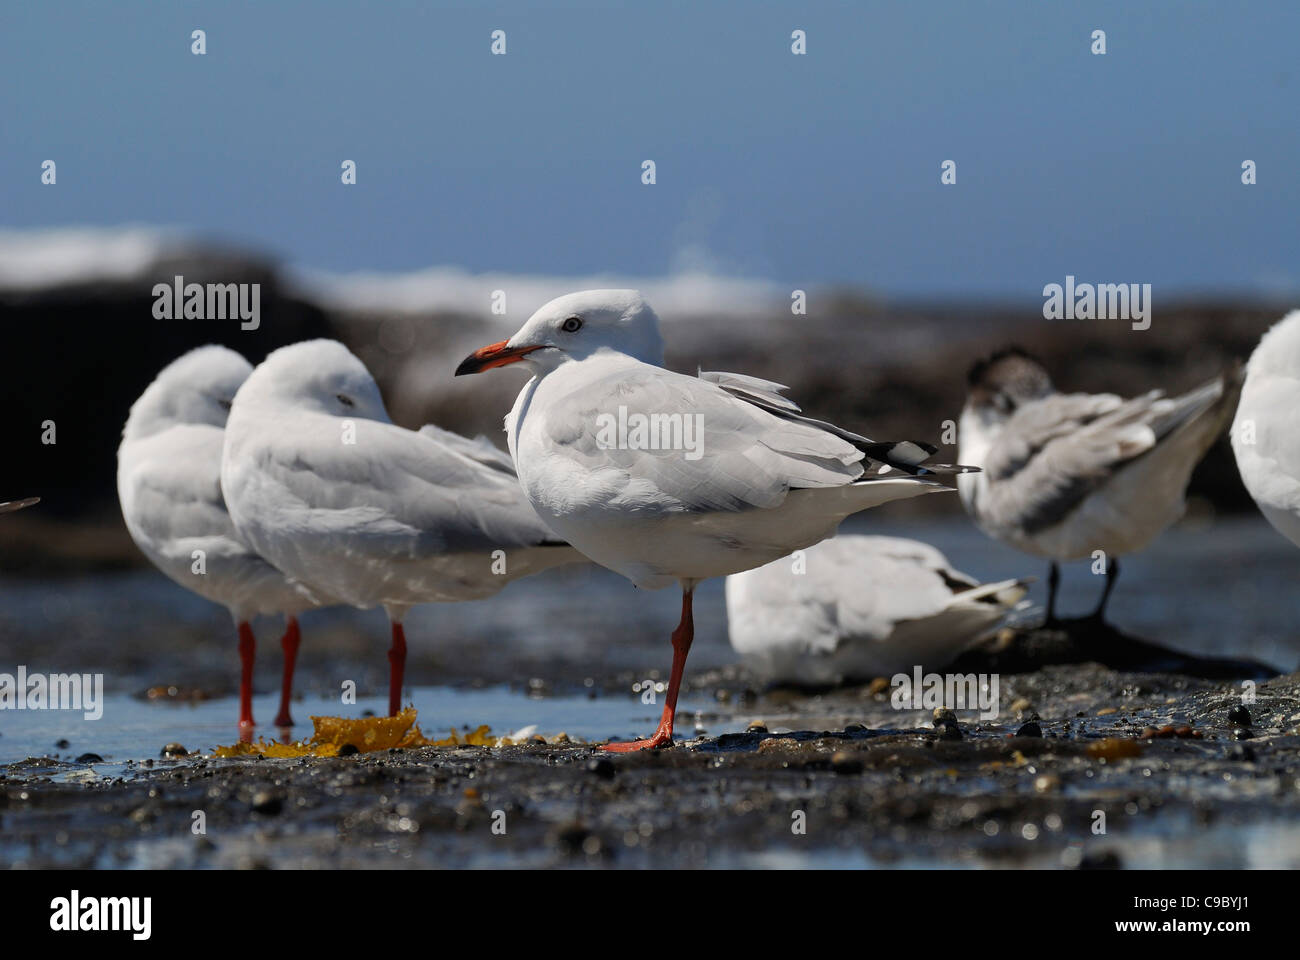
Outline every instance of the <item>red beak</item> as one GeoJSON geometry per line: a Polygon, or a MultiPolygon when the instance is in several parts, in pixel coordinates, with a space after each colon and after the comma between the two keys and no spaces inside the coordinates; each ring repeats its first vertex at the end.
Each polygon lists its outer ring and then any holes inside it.
{"type": "Polygon", "coordinates": [[[477,349],[461,362],[453,375],[458,376],[472,374],[520,361],[529,353],[541,348],[537,346],[529,346],[508,348],[508,341],[502,341],[477,349]]]}

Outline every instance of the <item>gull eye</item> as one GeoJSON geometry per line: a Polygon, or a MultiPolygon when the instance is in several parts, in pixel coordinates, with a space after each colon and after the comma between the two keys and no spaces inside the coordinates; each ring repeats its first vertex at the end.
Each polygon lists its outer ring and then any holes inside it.
{"type": "Polygon", "coordinates": [[[342,393],[336,394],[336,398],[343,406],[351,408],[355,405],[353,399],[342,393]]]}
{"type": "Polygon", "coordinates": [[[571,316],[563,321],[560,328],[563,332],[572,333],[576,332],[582,327],[583,323],[581,318],[577,316],[571,316]]]}

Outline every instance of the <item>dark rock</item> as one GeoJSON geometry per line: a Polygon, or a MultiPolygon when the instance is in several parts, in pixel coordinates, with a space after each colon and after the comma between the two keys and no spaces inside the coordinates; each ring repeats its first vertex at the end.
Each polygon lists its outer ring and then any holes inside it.
{"type": "Polygon", "coordinates": [[[1036,722],[1030,721],[1022,725],[1016,732],[1016,736],[1021,737],[1030,737],[1039,738],[1043,737],[1043,732],[1040,725],[1036,722]]]}
{"type": "Polygon", "coordinates": [[[87,764],[104,762],[103,757],[94,753],[89,752],[79,755],[76,759],[76,763],[83,763],[87,764]]]}
{"type": "Polygon", "coordinates": [[[1229,710],[1227,716],[1228,722],[1235,727],[1251,727],[1252,719],[1250,712],[1244,705],[1238,704],[1229,710]]]}
{"type": "Polygon", "coordinates": [[[610,758],[602,757],[598,757],[589,761],[586,766],[586,770],[591,773],[602,779],[613,779],[617,772],[616,766],[610,758]]]}

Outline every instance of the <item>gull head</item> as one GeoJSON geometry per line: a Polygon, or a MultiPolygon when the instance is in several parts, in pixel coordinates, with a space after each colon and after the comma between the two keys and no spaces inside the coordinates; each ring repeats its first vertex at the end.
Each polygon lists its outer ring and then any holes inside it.
{"type": "Polygon", "coordinates": [[[967,410],[975,415],[984,426],[1005,423],[1023,404],[1049,396],[1055,391],[1048,373],[1039,361],[1019,347],[1010,347],[974,364],[968,374],[967,410]]]}
{"type": "Polygon", "coordinates": [[[347,418],[391,422],[378,387],[365,365],[342,344],[334,340],[320,339],[301,342],[275,350],[255,369],[239,392],[234,405],[237,411],[255,407],[261,410],[291,408],[347,418]]]}
{"type": "Polygon", "coordinates": [[[237,352],[221,346],[209,345],[191,350],[165,367],[132,406],[123,434],[124,441],[145,438],[175,425],[210,425],[224,429],[234,397],[253,369],[251,364],[237,352]]]}
{"type": "Polygon", "coordinates": [[[565,295],[548,302],[535,312],[511,339],[478,349],[462,362],[454,374],[460,376],[518,362],[528,364],[535,373],[545,373],[570,360],[582,360],[601,352],[620,353],[649,364],[661,366],[663,361],[663,343],[656,314],[640,293],[634,290],[588,290],[565,295]]]}

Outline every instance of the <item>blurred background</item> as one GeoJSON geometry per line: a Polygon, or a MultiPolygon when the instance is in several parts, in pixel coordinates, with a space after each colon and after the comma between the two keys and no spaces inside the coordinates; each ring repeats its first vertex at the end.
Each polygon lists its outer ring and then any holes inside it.
{"type": "MultiPolygon", "coordinates": [[[[129,406],[162,366],[196,344],[222,342],[257,362],[273,347],[315,336],[343,339],[377,376],[394,420],[412,428],[428,422],[497,440],[521,376],[454,379],[450,372],[470,349],[507,336],[550,296],[593,286],[639,286],[663,319],[671,368],[737,370],[783,382],[807,412],[878,438],[941,439],[943,421],[958,418],[970,363],[1012,341],[1040,354],[1063,390],[1185,390],[1248,354],[1262,332],[1300,299],[1296,4],[983,3],[939,9],[908,3],[663,3],[649,8],[593,3],[65,3],[0,9],[0,311],[6,391],[0,499],[40,495],[42,504],[0,523],[0,637],[12,657],[38,663],[58,637],[107,662],[129,647],[133,684],[203,670],[187,643],[228,666],[225,615],[153,573],[128,538],[115,503],[115,451],[129,406]],[[1152,327],[1135,332],[1125,320],[1043,320],[1043,287],[1071,276],[1089,283],[1151,283],[1152,327]],[[242,332],[237,320],[155,320],[152,287],[179,275],[188,283],[261,283],[260,328],[242,332]],[[790,312],[793,290],[807,291],[807,315],[790,312]],[[792,30],[806,31],[807,54],[791,54],[792,30]],[[506,55],[491,54],[492,31],[505,30],[506,55]],[[1093,30],[1106,31],[1106,55],[1091,53],[1093,30]],[[956,184],[940,183],[943,161],[956,162],[956,184]],[[57,444],[40,442],[45,420],[57,423],[57,444]],[[1258,183],[1242,185],[1244,160],[1256,163],[1258,183]],[[356,162],[356,184],[341,183],[343,162],[356,162]],[[489,312],[496,290],[505,291],[505,315],[489,312]],[[203,29],[206,54],[192,54],[193,31],[203,29]],[[56,162],[57,182],[42,183],[44,161],[56,162]],[[644,160],[655,161],[656,183],[642,183],[644,160]]],[[[1292,668],[1298,655],[1294,585],[1300,559],[1256,514],[1222,442],[1197,471],[1188,521],[1126,570],[1111,607],[1117,622],[1193,648],[1235,647],[1292,668]]],[[[955,497],[926,497],[873,512],[860,528],[928,538],[976,576],[1040,575],[1039,564],[974,534],[955,497]]],[[[568,607],[565,638],[520,648],[510,680],[556,653],[622,667],[601,636],[602,612],[568,607]]],[[[521,624],[474,604],[435,614],[465,645],[521,624]]],[[[323,621],[344,654],[369,631],[379,683],[381,617],[323,621]]],[[[656,595],[626,635],[661,647],[676,601],[656,595]]],[[[627,600],[597,573],[555,574],[574,589],[627,600]]],[[[1100,584],[1067,573],[1066,605],[1091,606],[1100,584]]],[[[702,659],[727,662],[718,600],[702,659]]]]}

